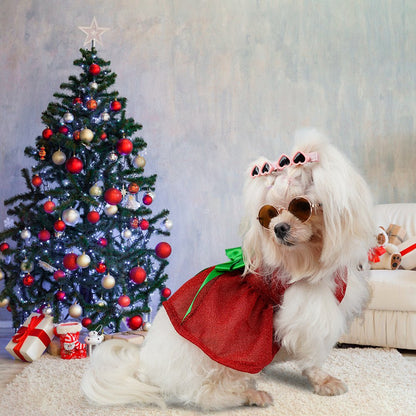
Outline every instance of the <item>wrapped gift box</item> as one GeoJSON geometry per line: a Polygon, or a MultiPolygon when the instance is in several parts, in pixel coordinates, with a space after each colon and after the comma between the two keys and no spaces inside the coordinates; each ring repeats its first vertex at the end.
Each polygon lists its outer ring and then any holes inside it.
{"type": "Polygon", "coordinates": [[[6,347],[6,350],[14,357],[23,361],[31,362],[34,361],[40,357],[48,346],[54,336],[53,329],[54,329],[52,316],[36,313],[32,313],[26,320],[9,342],[6,347]]]}
{"type": "Polygon", "coordinates": [[[122,332],[110,334],[105,334],[104,337],[104,341],[111,339],[121,339],[138,345],[142,344],[144,340],[147,333],[146,331],[124,331],[126,332],[122,332]]]}

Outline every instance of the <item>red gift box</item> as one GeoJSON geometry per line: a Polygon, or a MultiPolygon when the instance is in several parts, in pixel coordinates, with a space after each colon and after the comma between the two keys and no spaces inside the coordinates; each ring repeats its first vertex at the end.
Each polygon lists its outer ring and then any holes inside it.
{"type": "Polygon", "coordinates": [[[24,323],[6,346],[6,350],[14,357],[23,361],[30,362],[34,361],[40,357],[50,343],[54,335],[53,332],[53,317],[36,313],[32,313],[24,323]]]}

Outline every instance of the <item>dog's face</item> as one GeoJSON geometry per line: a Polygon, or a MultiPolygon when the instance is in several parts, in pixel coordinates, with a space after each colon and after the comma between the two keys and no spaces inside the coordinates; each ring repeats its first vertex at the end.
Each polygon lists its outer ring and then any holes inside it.
{"type": "Polygon", "coordinates": [[[245,189],[246,212],[245,225],[243,232],[243,248],[248,271],[260,270],[269,273],[278,268],[285,270],[293,281],[308,277],[313,278],[321,274],[323,270],[340,267],[342,262],[358,261],[358,257],[365,257],[367,251],[364,247],[371,238],[371,200],[365,183],[341,154],[328,144],[310,143],[293,153],[292,157],[284,159],[280,167],[278,162],[271,163],[262,157],[251,164],[245,189]]]}

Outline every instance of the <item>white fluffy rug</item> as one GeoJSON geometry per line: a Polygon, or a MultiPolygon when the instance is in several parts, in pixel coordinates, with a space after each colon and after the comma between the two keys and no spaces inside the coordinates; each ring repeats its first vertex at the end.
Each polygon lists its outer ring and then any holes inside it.
{"type": "MultiPolygon", "coordinates": [[[[274,398],[274,405],[268,408],[245,407],[222,412],[215,412],[214,415],[241,416],[293,415],[328,416],[405,416],[416,415],[416,361],[407,361],[394,349],[349,348],[333,350],[325,366],[333,375],[341,378],[348,384],[349,390],[345,395],[334,397],[323,397],[313,394],[309,385],[292,364],[286,363],[273,366],[266,373],[259,376],[259,387],[271,393],[274,398]]],[[[134,406],[107,408],[97,408],[86,402],[79,389],[79,383],[88,359],[80,360],[65,360],[45,354],[39,360],[27,366],[6,388],[0,399],[0,415],[9,416],[49,416],[53,415],[68,416],[78,415],[89,416],[193,416],[202,414],[194,409],[177,408],[164,410],[154,408],[139,408],[134,406]]]]}

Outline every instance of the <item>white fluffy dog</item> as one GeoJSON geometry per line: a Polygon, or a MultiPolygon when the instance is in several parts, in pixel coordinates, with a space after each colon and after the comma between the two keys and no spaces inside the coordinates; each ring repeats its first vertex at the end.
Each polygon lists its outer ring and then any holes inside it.
{"type": "MultiPolygon", "coordinates": [[[[216,314],[208,300],[210,289],[204,288],[194,299],[194,310],[184,320],[184,313],[175,320],[175,311],[167,305],[159,310],[143,345],[139,347],[122,341],[107,341],[97,348],[92,357],[90,367],[82,380],[82,389],[90,400],[100,405],[133,403],[165,405],[174,404],[195,406],[204,409],[219,409],[247,404],[265,406],[273,403],[269,393],[255,390],[255,374],[264,366],[280,360],[295,360],[311,384],[314,392],[321,395],[339,395],[348,389],[342,381],[326,373],[321,367],[333,346],[346,330],[351,319],[361,312],[369,297],[365,271],[368,251],[373,241],[372,203],[369,191],[364,181],[345,158],[315,131],[308,131],[290,156],[283,155],[273,163],[263,158],[259,159],[250,166],[244,193],[245,203],[245,217],[242,224],[243,250],[245,269],[241,269],[235,284],[243,285],[244,297],[253,301],[248,319],[233,318],[234,309],[238,311],[240,294],[234,296],[227,288],[218,290],[222,297],[218,309],[230,298],[235,306],[216,314]],[[196,332],[201,323],[201,337],[209,333],[211,344],[224,337],[230,350],[234,350],[232,358],[228,357],[228,349],[217,354],[210,346],[181,330],[193,316],[196,332]],[[227,329],[228,320],[241,323],[243,333],[260,328],[260,333],[251,340],[241,344],[234,327],[227,329]],[[211,320],[206,317],[198,322],[198,310],[205,306],[214,314],[211,320]],[[265,352],[256,352],[257,339],[267,340],[259,342],[265,352]],[[203,319],[215,329],[211,332],[203,326],[203,319]],[[253,355],[262,362],[257,365],[250,361],[253,355]],[[259,288],[259,296],[252,295],[259,288]],[[235,341],[229,342],[230,333],[235,341]]],[[[206,285],[229,284],[237,273],[231,270],[230,277],[217,277],[206,285]]],[[[238,313],[246,315],[244,305],[238,313]]],[[[180,290],[171,298],[179,299],[180,290]]]]}

